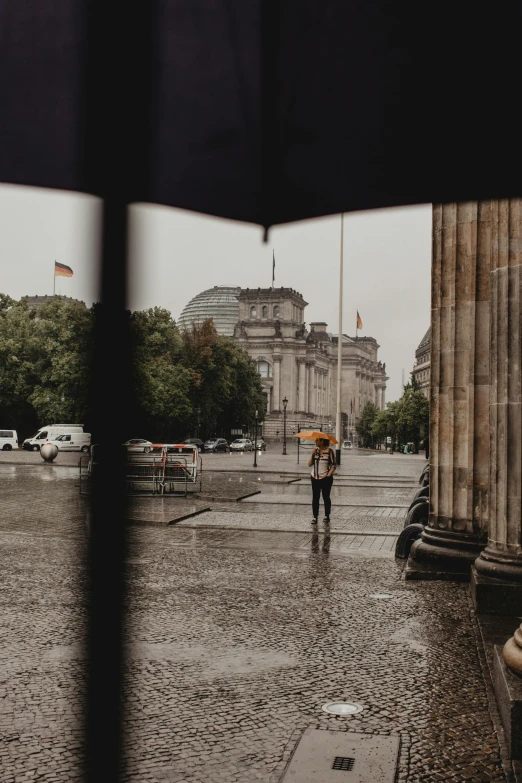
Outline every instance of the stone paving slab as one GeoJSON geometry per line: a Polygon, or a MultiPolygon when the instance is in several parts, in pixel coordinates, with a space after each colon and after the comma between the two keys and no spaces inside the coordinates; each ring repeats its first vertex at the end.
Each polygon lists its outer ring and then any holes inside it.
{"type": "MultiPolygon", "coordinates": [[[[371,487],[365,488],[353,488],[340,485],[334,480],[331,492],[331,498],[341,498],[347,501],[365,501],[386,504],[395,503],[410,504],[415,491],[394,488],[388,489],[371,487]]],[[[269,485],[258,485],[257,489],[261,490],[263,498],[269,498],[276,494],[278,498],[285,497],[300,499],[304,498],[311,499],[312,491],[310,481],[300,484],[292,484],[287,486],[269,485]]]]}
{"type": "MultiPolygon", "coordinates": [[[[230,528],[240,528],[246,530],[269,530],[273,531],[306,530],[311,529],[311,513],[281,513],[281,505],[268,510],[263,506],[254,509],[258,513],[247,513],[228,506],[218,506],[207,512],[198,515],[181,523],[192,528],[207,527],[230,528]]],[[[374,531],[398,533],[403,529],[404,521],[402,517],[378,516],[369,514],[362,516],[341,516],[340,512],[347,509],[334,510],[331,522],[331,532],[355,531],[359,532],[374,531]]]]}
{"type": "Polygon", "coordinates": [[[393,557],[397,536],[392,534],[364,533],[344,534],[331,532],[327,533],[323,530],[314,532],[310,530],[277,532],[264,530],[247,530],[243,528],[229,529],[211,529],[199,525],[195,535],[193,529],[186,529],[185,525],[176,526],[176,532],[170,542],[176,546],[194,548],[235,548],[251,550],[256,549],[264,551],[290,551],[294,550],[327,551],[338,554],[361,554],[378,557],[393,557]]]}
{"type": "MultiPolygon", "coordinates": [[[[273,503],[294,505],[298,506],[305,505],[311,505],[310,492],[307,496],[303,494],[296,496],[272,493],[269,495],[264,493],[246,498],[240,502],[244,505],[255,504],[264,504],[268,502],[273,503]]],[[[381,508],[394,508],[407,509],[410,503],[380,503],[376,502],[358,503],[351,502],[344,494],[339,494],[334,501],[337,506],[368,507],[373,506],[381,508]]]]}

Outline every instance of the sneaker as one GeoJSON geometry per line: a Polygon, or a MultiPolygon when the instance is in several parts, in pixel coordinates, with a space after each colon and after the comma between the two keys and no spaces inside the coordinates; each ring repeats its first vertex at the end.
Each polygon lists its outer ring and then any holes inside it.
{"type": "Polygon", "coordinates": [[[317,518],[313,518],[311,522],[312,525],[316,525],[318,524],[318,520],[317,518]]]}
{"type": "Polygon", "coordinates": [[[325,525],[329,525],[330,523],[330,519],[329,517],[325,517],[323,520],[323,522],[325,525]]]}

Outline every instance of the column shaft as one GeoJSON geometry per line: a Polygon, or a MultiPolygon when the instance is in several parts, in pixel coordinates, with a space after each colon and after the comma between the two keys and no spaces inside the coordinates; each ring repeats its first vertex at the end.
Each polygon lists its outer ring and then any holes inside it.
{"type": "Polygon", "coordinates": [[[315,373],[315,365],[311,364],[308,367],[308,411],[312,414],[319,413],[316,409],[315,401],[314,397],[315,393],[314,389],[315,373]]]}
{"type": "Polygon", "coordinates": [[[304,360],[299,360],[299,403],[298,410],[303,413],[306,412],[306,365],[304,360]]]}
{"type": "Polygon", "coordinates": [[[522,344],[521,340],[522,308],[522,199],[492,201],[491,329],[490,454],[490,521],[487,547],[476,561],[472,583],[474,598],[480,611],[518,612],[522,596],[522,530],[521,517],[522,495],[522,427],[521,404],[522,380],[522,344]]]}
{"type": "Polygon", "coordinates": [[[280,379],[281,357],[277,356],[273,356],[273,366],[274,380],[272,400],[272,409],[275,413],[280,411],[280,379]]]}
{"type": "Polygon", "coordinates": [[[489,278],[491,213],[490,202],[434,205],[433,207],[430,442],[430,511],[429,522],[420,539],[412,547],[407,573],[408,578],[433,577],[433,572],[452,573],[463,579],[469,578],[472,563],[485,544],[484,536],[488,520],[489,451],[489,278]]]}

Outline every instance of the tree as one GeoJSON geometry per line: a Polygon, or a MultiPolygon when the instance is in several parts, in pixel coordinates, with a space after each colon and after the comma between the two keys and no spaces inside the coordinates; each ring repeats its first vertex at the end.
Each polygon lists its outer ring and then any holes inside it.
{"type": "Polygon", "coordinates": [[[429,403],[427,399],[421,391],[413,388],[413,385],[407,385],[402,396],[397,404],[397,432],[402,443],[413,442],[416,451],[418,451],[420,441],[425,437],[428,432],[429,426],[429,403]]]}
{"type": "Polygon", "coordinates": [[[356,430],[361,439],[364,446],[373,446],[374,440],[374,436],[372,429],[378,410],[374,403],[367,401],[356,424],[356,430]]]}
{"type": "Polygon", "coordinates": [[[167,310],[156,307],[140,312],[135,312],[130,315],[130,328],[134,370],[129,391],[132,395],[133,404],[129,431],[144,432],[153,440],[168,442],[178,439],[180,430],[193,415],[193,406],[191,394],[194,374],[182,364],[183,342],[175,323],[167,310]]]}
{"type": "Polygon", "coordinates": [[[199,418],[193,417],[191,423],[193,430],[196,423],[200,425],[202,435],[226,435],[234,426],[253,423],[256,408],[262,416],[265,412],[265,399],[259,375],[255,364],[244,350],[228,338],[217,334],[212,322],[209,318],[200,325],[195,324],[182,332],[183,348],[181,362],[193,375],[192,394],[194,412],[199,411],[199,418]]]}
{"type": "Polygon", "coordinates": [[[92,339],[93,311],[79,302],[68,302],[56,297],[30,313],[32,329],[28,347],[31,352],[35,378],[32,392],[28,398],[41,422],[49,423],[64,422],[84,423],[88,414],[89,390],[92,372],[92,339]]]}
{"type": "Polygon", "coordinates": [[[380,443],[386,439],[391,433],[391,420],[389,410],[377,410],[374,420],[371,426],[371,433],[374,440],[380,443]]]}
{"type": "MultiPolygon", "coordinates": [[[[211,320],[181,333],[168,310],[152,308],[142,312],[127,313],[133,356],[133,369],[128,381],[130,404],[129,438],[139,433],[155,440],[167,442],[193,434],[201,415],[202,434],[227,434],[234,425],[253,422],[256,408],[261,418],[265,412],[265,398],[256,366],[245,351],[228,338],[217,335],[211,320]]],[[[34,311],[29,309],[26,301],[18,302],[0,293],[0,405],[3,426],[16,428],[21,436],[28,436],[41,424],[67,421],[84,423],[88,431],[93,431],[89,397],[93,370],[93,336],[100,305],[87,309],[82,303],[66,301],[57,296],[34,311]]]]}

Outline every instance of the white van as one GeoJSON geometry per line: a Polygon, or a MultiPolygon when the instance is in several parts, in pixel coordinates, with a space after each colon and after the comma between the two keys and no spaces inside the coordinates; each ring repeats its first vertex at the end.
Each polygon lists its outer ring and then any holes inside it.
{"type": "Polygon", "coordinates": [[[33,437],[25,440],[22,445],[24,449],[28,450],[39,451],[41,446],[45,442],[53,440],[63,434],[79,433],[83,432],[83,424],[54,424],[41,427],[33,437]]]}
{"type": "Polygon", "coordinates": [[[14,430],[2,429],[0,432],[0,450],[10,451],[14,448],[18,448],[18,443],[17,432],[14,430]]]}
{"type": "Polygon", "coordinates": [[[59,435],[55,438],[48,441],[56,445],[60,451],[74,451],[89,452],[91,443],[91,434],[82,432],[68,432],[59,435]]]}

